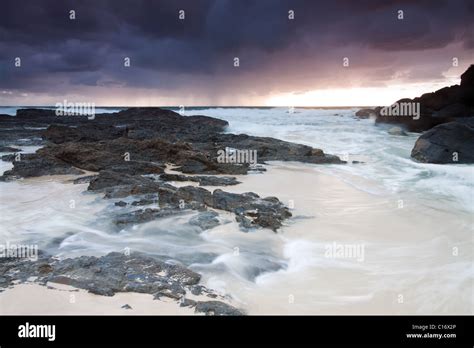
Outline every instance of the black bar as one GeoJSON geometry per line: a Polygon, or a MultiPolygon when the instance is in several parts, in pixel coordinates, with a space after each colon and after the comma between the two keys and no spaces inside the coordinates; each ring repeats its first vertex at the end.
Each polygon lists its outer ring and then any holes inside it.
{"type": "Polygon", "coordinates": [[[164,316],[2,316],[0,320],[0,348],[31,345],[96,345],[130,345],[134,347],[148,344],[172,346],[177,344],[194,345],[227,345],[231,344],[246,345],[250,344],[267,345],[282,344],[290,346],[323,344],[327,345],[382,344],[394,345],[431,346],[437,345],[473,347],[473,316],[467,316],[256,316],[234,317],[164,316]],[[55,341],[50,341],[46,338],[18,338],[19,326],[27,323],[39,325],[55,325],[55,341]],[[408,338],[406,334],[449,334],[457,337],[428,338],[408,338]]]}

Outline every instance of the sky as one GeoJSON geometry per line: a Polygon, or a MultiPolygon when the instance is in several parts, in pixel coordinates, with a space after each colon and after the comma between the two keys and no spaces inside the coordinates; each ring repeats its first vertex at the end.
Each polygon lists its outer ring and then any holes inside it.
{"type": "Polygon", "coordinates": [[[0,105],[54,105],[59,102],[87,102],[102,106],[338,106],[388,105],[403,97],[415,97],[442,87],[459,83],[461,75],[474,60],[474,0],[327,0],[62,0],[1,0],[0,5],[0,105]]]}

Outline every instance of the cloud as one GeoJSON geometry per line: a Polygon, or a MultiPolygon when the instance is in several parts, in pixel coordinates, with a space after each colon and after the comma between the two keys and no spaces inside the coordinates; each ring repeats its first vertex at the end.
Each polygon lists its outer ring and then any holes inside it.
{"type": "Polygon", "coordinates": [[[451,56],[461,57],[462,67],[472,63],[474,48],[474,6],[470,0],[407,1],[332,0],[324,3],[310,0],[164,0],[157,1],[101,0],[62,1],[5,0],[1,3],[0,26],[0,89],[32,93],[46,92],[52,95],[75,91],[91,95],[104,88],[151,89],[168,94],[188,93],[210,100],[227,100],[229,96],[240,94],[259,96],[273,93],[350,86],[381,86],[395,77],[407,81],[439,79],[450,67],[451,56]],[[14,57],[22,57],[22,68],[13,67],[14,57]],[[344,69],[341,62],[344,57],[350,58],[350,69],[344,69]],[[185,10],[185,21],[178,18],[178,10],[185,10]],[[288,20],[288,10],[295,11],[295,20],[288,20]],[[240,58],[240,68],[233,67],[234,57],[240,58]],[[69,10],[75,10],[76,20],[69,19],[69,10]],[[130,58],[131,66],[125,68],[123,62],[126,57],[130,58]],[[399,11],[403,11],[403,20],[398,19],[399,11]]]}

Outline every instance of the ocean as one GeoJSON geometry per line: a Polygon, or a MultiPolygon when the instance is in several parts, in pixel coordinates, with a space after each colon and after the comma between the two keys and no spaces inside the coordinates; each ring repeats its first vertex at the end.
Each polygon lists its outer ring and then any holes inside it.
{"type": "MultiPolygon", "coordinates": [[[[195,213],[162,219],[116,231],[109,220],[115,207],[112,202],[103,200],[100,195],[86,192],[87,184],[72,185],[67,177],[28,179],[0,184],[1,236],[9,241],[35,243],[44,249],[63,257],[83,255],[99,255],[128,248],[153,254],[173,262],[180,262],[202,274],[205,285],[231,296],[251,314],[472,314],[474,179],[474,165],[441,165],[417,163],[410,158],[410,152],[419,134],[409,133],[405,136],[392,136],[387,131],[391,126],[375,126],[374,120],[355,118],[356,108],[327,109],[297,108],[292,112],[285,108],[186,108],[186,115],[198,114],[224,119],[229,122],[228,132],[271,137],[312,146],[354,163],[343,165],[315,165],[290,162],[269,162],[266,173],[257,173],[239,177],[243,184],[223,189],[234,192],[254,192],[262,196],[275,196],[292,207],[293,217],[276,233],[263,229],[242,233],[231,214],[221,214],[222,224],[204,232],[186,223],[195,213]],[[358,255],[327,253],[338,246],[358,247],[358,255]]],[[[0,114],[15,114],[16,108],[0,108],[0,114]]],[[[0,172],[9,169],[12,163],[0,162],[0,172]]],[[[95,112],[115,112],[118,108],[99,109],[95,112]]],[[[33,152],[38,148],[26,147],[25,152],[33,152]]]]}

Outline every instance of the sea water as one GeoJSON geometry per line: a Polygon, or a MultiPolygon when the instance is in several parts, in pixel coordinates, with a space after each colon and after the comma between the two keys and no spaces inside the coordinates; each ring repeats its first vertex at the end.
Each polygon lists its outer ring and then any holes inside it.
{"type": "MultiPolygon", "coordinates": [[[[410,152],[419,134],[410,133],[406,136],[388,135],[386,126],[376,126],[372,119],[359,119],[354,116],[356,109],[323,109],[247,108],[200,108],[187,110],[187,114],[199,114],[225,119],[230,123],[227,132],[271,137],[313,146],[346,159],[363,163],[343,165],[314,165],[291,162],[270,162],[265,173],[238,177],[242,184],[223,189],[234,192],[252,191],[262,196],[275,196],[292,208],[293,215],[277,233],[263,229],[242,233],[230,212],[221,214],[221,225],[204,232],[186,223],[196,214],[192,212],[118,230],[111,221],[117,210],[112,201],[105,200],[98,194],[86,192],[87,184],[72,185],[71,177],[63,176],[27,179],[0,184],[1,240],[36,243],[39,247],[63,257],[83,255],[99,255],[128,248],[153,254],[164,259],[182,263],[202,274],[204,284],[236,299],[249,313],[310,314],[408,313],[413,314],[454,313],[472,313],[474,176],[474,165],[438,165],[417,163],[410,158],[410,152]],[[364,252],[363,258],[328,251],[348,246],[364,252]]],[[[2,161],[0,170],[10,169],[11,163],[2,161]]],[[[33,152],[37,148],[26,148],[25,152],[33,152]]]]}

